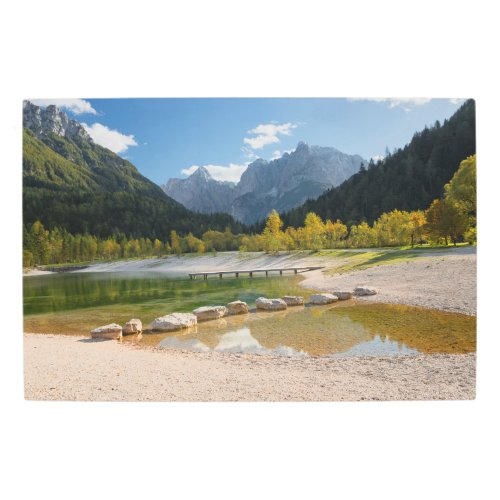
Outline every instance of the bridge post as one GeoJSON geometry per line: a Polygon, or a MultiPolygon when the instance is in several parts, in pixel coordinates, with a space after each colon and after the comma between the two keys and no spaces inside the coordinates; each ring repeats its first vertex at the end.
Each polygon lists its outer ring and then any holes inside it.
{"type": "Polygon", "coordinates": [[[222,279],[222,273],[219,273],[219,278],[222,279]]]}
{"type": "Polygon", "coordinates": [[[253,272],[250,272],[249,275],[251,279],[253,276],[253,272]]]}
{"type": "Polygon", "coordinates": [[[239,278],[239,272],[236,272],[235,275],[236,278],[239,278]]]}
{"type": "Polygon", "coordinates": [[[282,269],[281,271],[280,269],[280,275],[284,274],[283,273],[282,269]]]}
{"type": "Polygon", "coordinates": [[[298,271],[296,270],[298,269],[294,269],[294,274],[297,274],[298,271]]]}

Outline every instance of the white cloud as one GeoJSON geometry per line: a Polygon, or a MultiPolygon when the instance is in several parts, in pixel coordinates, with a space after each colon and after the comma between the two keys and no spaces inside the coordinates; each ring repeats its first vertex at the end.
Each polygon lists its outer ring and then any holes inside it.
{"type": "Polygon", "coordinates": [[[381,102],[385,102],[389,104],[389,108],[403,107],[406,112],[410,111],[412,106],[420,106],[428,103],[433,99],[429,98],[350,98],[349,101],[362,101],[381,102]]]}
{"type": "Polygon", "coordinates": [[[94,141],[95,142],[100,145],[107,148],[116,153],[124,152],[131,146],[136,146],[138,145],[133,135],[126,135],[116,130],[111,129],[106,126],[99,123],[95,123],[89,126],[85,123],[81,123],[81,124],[89,134],[94,141]]]}
{"type": "Polygon", "coordinates": [[[466,99],[464,98],[450,98],[449,101],[451,104],[458,105],[463,103],[466,99]]]}
{"type": "Polygon", "coordinates": [[[297,124],[291,123],[278,124],[274,123],[270,123],[266,124],[261,124],[247,132],[256,136],[252,137],[245,137],[242,141],[246,144],[253,150],[260,149],[267,145],[280,142],[279,135],[290,136],[293,129],[297,128],[297,124]]]}
{"type": "MultiPolygon", "coordinates": [[[[232,163],[227,166],[209,164],[204,166],[215,180],[224,181],[228,181],[237,183],[243,173],[248,167],[249,163],[241,164],[234,164],[232,163]]],[[[200,168],[197,164],[190,167],[182,170],[181,169],[181,173],[185,175],[190,175],[200,168]]]]}
{"type": "Polygon", "coordinates": [[[252,149],[246,146],[243,146],[240,148],[246,157],[252,160],[255,159],[259,158],[258,157],[252,150],[252,149]]]}
{"type": "Polygon", "coordinates": [[[60,108],[65,109],[71,112],[76,115],[85,114],[90,114],[97,115],[97,112],[88,101],[81,99],[38,99],[31,101],[35,104],[42,107],[45,107],[49,105],[55,105],[60,108]]]}
{"type": "Polygon", "coordinates": [[[269,161],[277,159],[281,157],[286,153],[290,154],[291,153],[295,150],[291,149],[289,150],[283,150],[285,151],[275,150],[273,153],[269,161]]]}
{"type": "Polygon", "coordinates": [[[383,155],[375,155],[370,158],[376,163],[379,161],[381,161],[385,159],[385,156],[383,155]]]}

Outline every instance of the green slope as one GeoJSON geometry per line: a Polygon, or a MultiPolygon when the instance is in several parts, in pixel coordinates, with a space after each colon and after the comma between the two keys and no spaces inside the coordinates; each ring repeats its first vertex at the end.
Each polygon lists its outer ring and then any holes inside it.
{"type": "Polygon", "coordinates": [[[89,141],[81,139],[72,140],[49,133],[40,140],[28,129],[23,130],[23,220],[26,225],[40,219],[46,228],[62,227],[73,233],[89,233],[104,237],[113,234],[123,233],[130,237],[144,237],[166,239],[172,229],[185,233],[191,231],[196,235],[200,235],[209,228],[222,230],[228,225],[234,230],[242,229],[240,224],[235,223],[231,216],[224,214],[205,215],[195,214],[167,196],[159,187],[140,174],[134,166],[109,150],[89,141]]]}

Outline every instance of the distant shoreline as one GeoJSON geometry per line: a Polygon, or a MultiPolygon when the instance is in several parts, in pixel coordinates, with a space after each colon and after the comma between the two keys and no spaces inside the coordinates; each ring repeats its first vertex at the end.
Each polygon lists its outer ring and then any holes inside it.
{"type": "MultiPolygon", "coordinates": [[[[220,252],[216,254],[190,254],[165,258],[153,258],[115,261],[73,266],[78,268],[75,272],[100,272],[149,271],[187,274],[193,272],[233,271],[239,269],[256,269],[315,266],[326,266],[321,270],[308,272],[300,275],[302,279],[300,285],[306,288],[319,291],[349,291],[358,285],[367,284],[378,289],[378,295],[356,299],[362,300],[411,305],[476,316],[476,246],[464,246],[435,249],[354,249],[313,252],[296,252],[273,255],[260,252],[220,252]]],[[[26,275],[51,274],[46,270],[35,270],[26,275]]]]}

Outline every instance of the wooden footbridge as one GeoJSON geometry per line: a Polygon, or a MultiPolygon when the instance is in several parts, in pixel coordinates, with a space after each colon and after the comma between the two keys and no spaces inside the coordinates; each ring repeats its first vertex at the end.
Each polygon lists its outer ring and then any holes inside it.
{"type": "Polygon", "coordinates": [[[198,277],[202,277],[207,280],[209,276],[218,276],[221,280],[224,275],[234,275],[237,279],[241,275],[245,275],[251,278],[256,274],[268,276],[272,273],[282,275],[286,272],[292,272],[296,274],[325,268],[322,266],[314,267],[310,266],[308,267],[294,267],[286,268],[264,269],[241,270],[231,271],[197,272],[199,273],[188,273],[191,280],[195,279],[198,277]]]}

